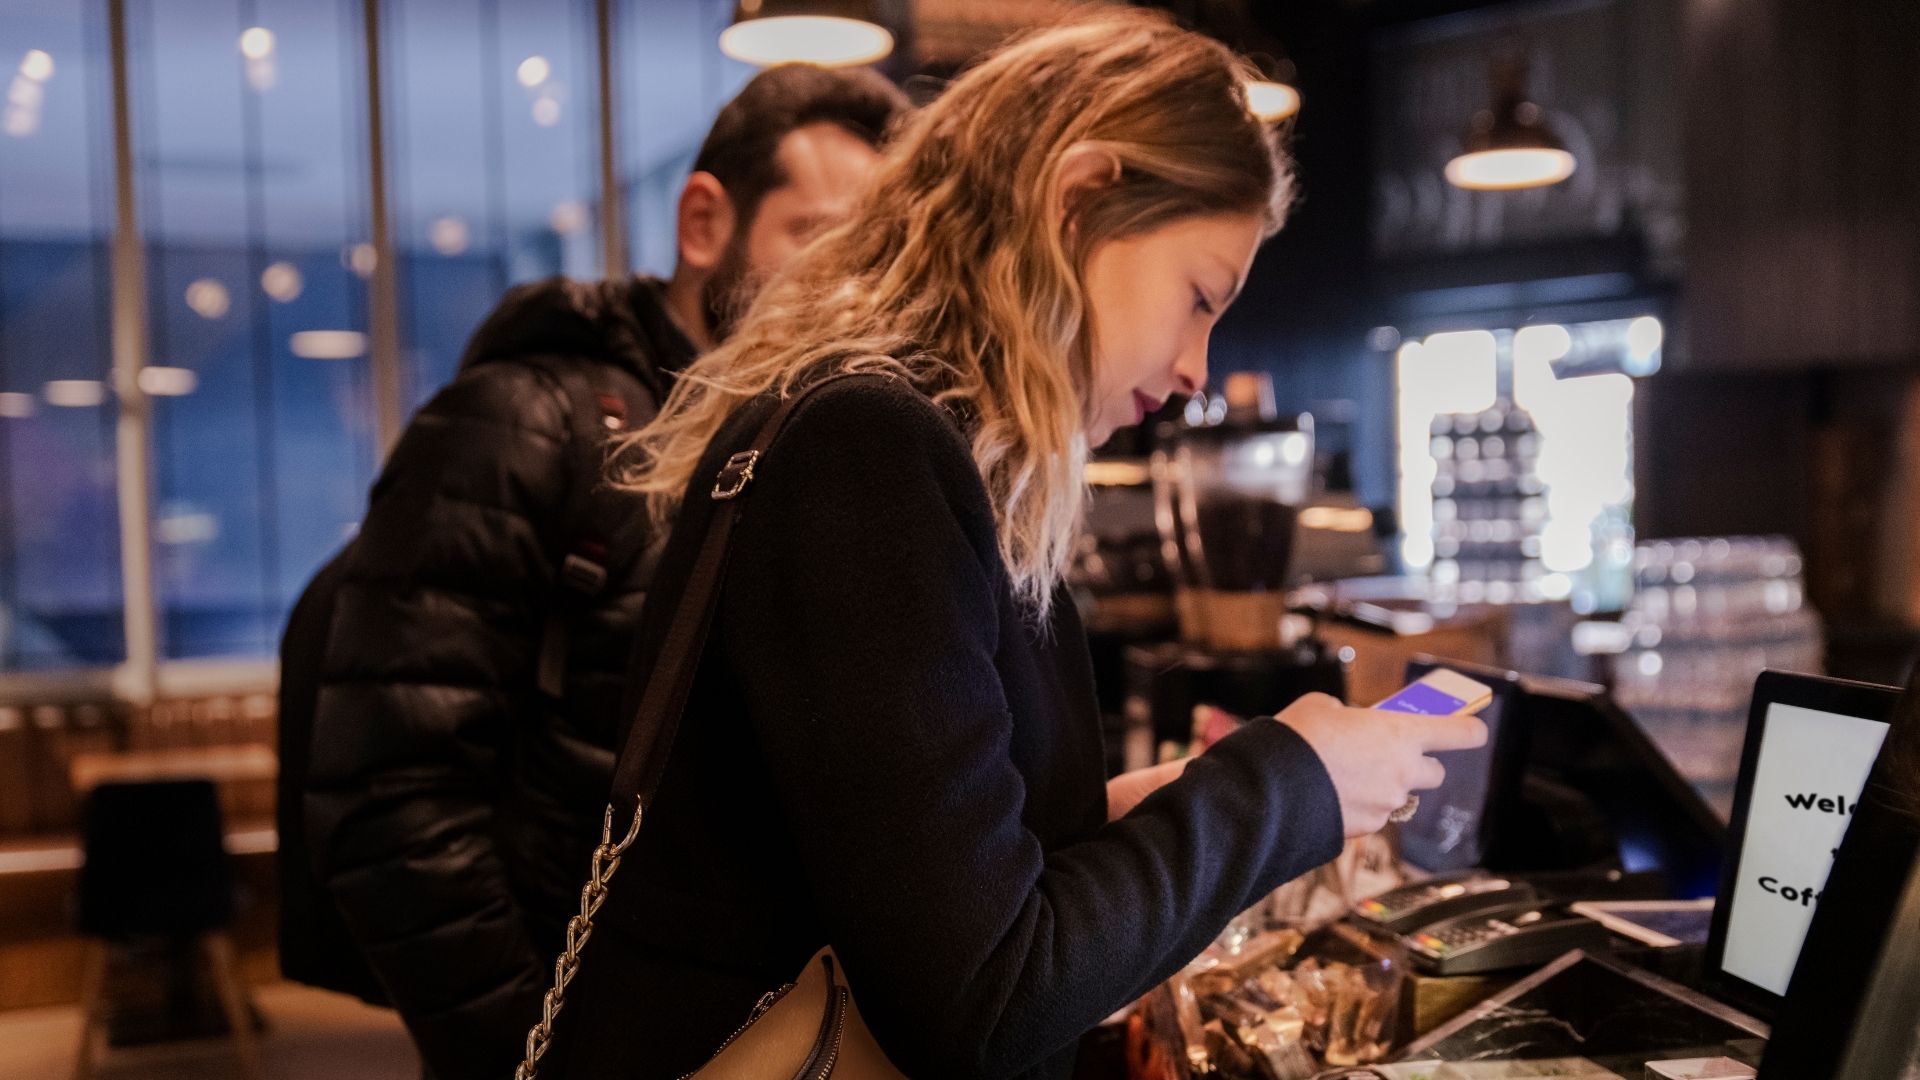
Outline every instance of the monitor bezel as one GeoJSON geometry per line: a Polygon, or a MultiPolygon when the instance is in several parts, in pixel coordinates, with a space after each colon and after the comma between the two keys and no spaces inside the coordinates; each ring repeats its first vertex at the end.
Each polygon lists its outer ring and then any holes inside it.
{"type": "Polygon", "coordinates": [[[1628,751],[1646,774],[1654,779],[1673,807],[1685,814],[1701,838],[1724,849],[1730,834],[1712,807],[1634,717],[1616,701],[1607,687],[1594,683],[1560,677],[1527,675],[1522,677],[1522,694],[1529,697],[1548,698],[1592,707],[1624,749],[1628,751]]]}
{"type": "Polygon", "coordinates": [[[1715,995],[1770,1023],[1778,1014],[1784,996],[1727,972],[1723,966],[1732,894],[1738,878],[1745,831],[1768,712],[1773,704],[1785,704],[1825,713],[1890,723],[1901,693],[1898,687],[1767,669],[1757,677],[1749,705],[1749,714],[1729,824],[1729,838],[1722,861],[1720,881],[1703,959],[1702,984],[1715,995]]]}
{"type": "Polygon", "coordinates": [[[1902,1073],[1897,1064],[1920,1048],[1920,1031],[1909,1021],[1916,1011],[1920,948],[1920,820],[1920,685],[1917,673],[1889,719],[1889,728],[1844,835],[1810,925],[1758,1074],[1764,1080],[1810,1076],[1891,1076],[1902,1073]],[[1881,1062],[1847,1061],[1832,1034],[1836,1029],[1850,1032],[1857,1051],[1877,1048],[1891,1059],[1881,1062]],[[1872,1037],[1887,1028],[1903,1033],[1897,1041],[1872,1037]]]}

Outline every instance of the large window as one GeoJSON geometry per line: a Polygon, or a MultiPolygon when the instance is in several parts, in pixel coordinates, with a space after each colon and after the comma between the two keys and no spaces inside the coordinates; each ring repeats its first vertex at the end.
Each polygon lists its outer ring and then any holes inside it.
{"type": "Polygon", "coordinates": [[[422,402],[452,376],[466,341],[508,285],[560,274],[589,278],[602,273],[598,227],[598,81],[593,4],[574,0],[412,0],[389,5],[396,226],[401,263],[402,330],[412,367],[411,404],[422,402]]]}
{"type": "MultiPolygon", "coordinates": [[[[372,391],[384,371],[398,379],[403,414],[451,379],[468,337],[510,285],[558,274],[592,278],[605,272],[597,0],[378,0],[375,13],[392,276],[376,273],[373,117],[365,0],[0,0],[0,439],[0,672],[112,667],[129,661],[127,628],[151,625],[159,660],[270,658],[287,611],[316,568],[354,534],[384,449],[372,391]],[[136,242],[116,257],[116,123],[128,129],[136,242]],[[116,347],[140,355],[139,401],[122,408],[112,376],[116,347]],[[111,13],[124,14],[127,113],[114,110],[111,13]],[[119,512],[130,486],[119,461],[150,482],[149,513],[123,531],[119,512]],[[383,349],[372,316],[384,281],[399,322],[397,348],[383,349]],[[144,279],[145,321],[115,323],[115,299],[144,279]],[[152,592],[140,588],[124,553],[152,551],[152,592]]],[[[619,231],[632,266],[671,271],[673,197],[714,112],[751,71],[720,57],[715,42],[732,9],[724,0],[606,0],[614,26],[616,180],[621,193],[619,231]]]]}
{"type": "Polygon", "coordinates": [[[110,238],[114,220],[111,179],[109,88],[103,10],[99,5],[0,1],[0,186],[0,671],[114,664],[124,657],[115,456],[115,407],[108,389],[111,365],[110,238]]]}
{"type": "Polygon", "coordinates": [[[162,657],[261,656],[272,650],[286,609],[307,577],[357,519],[373,457],[367,411],[362,290],[351,269],[355,244],[366,236],[359,85],[351,70],[362,28],[345,5],[283,0],[140,0],[129,4],[130,85],[135,98],[136,178],[147,257],[150,366],[143,386],[152,397],[153,543],[162,657]]]}
{"type": "Polygon", "coordinates": [[[687,42],[714,43],[731,16],[732,4],[707,0],[663,4],[660,0],[625,0],[619,6],[618,34],[623,78],[620,93],[622,123],[618,138],[627,214],[628,250],[634,267],[662,277],[672,273],[675,259],[675,216],[679,191],[714,114],[752,74],[755,69],[725,57],[713,46],[689,48],[687,42]]]}

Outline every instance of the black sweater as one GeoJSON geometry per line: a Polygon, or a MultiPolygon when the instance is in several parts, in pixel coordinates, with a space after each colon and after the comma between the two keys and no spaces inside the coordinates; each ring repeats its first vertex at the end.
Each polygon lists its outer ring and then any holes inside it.
{"type": "MultiPolygon", "coordinates": [[[[1076,1037],[1181,967],[1255,899],[1339,852],[1342,822],[1334,790],[1316,755],[1289,727],[1263,719],[1228,737],[1118,823],[1107,823],[1100,734],[1085,636],[1064,592],[1050,626],[1037,632],[1018,610],[997,548],[991,505],[964,438],[946,413],[905,383],[879,378],[838,382],[801,407],[760,465],[745,500],[712,634],[660,792],[603,908],[542,1077],[678,1077],[701,1064],[764,992],[789,979],[821,944],[835,946],[868,1024],[896,1064],[912,1077],[1061,1076],[1069,1069],[1076,1037]]],[[[714,505],[705,494],[726,455],[744,444],[772,406],[764,400],[735,414],[710,447],[667,549],[639,634],[636,671],[647,670],[714,505]]]]}

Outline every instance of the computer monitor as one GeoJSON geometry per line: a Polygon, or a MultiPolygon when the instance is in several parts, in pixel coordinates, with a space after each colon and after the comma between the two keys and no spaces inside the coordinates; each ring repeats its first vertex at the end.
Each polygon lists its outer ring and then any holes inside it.
{"type": "Polygon", "coordinates": [[[1713,810],[1639,726],[1599,685],[1564,679],[1522,675],[1517,708],[1526,726],[1522,796],[1527,812],[1510,816],[1489,853],[1489,867],[1511,871],[1584,869],[1597,857],[1611,857],[1628,873],[1655,873],[1664,878],[1667,895],[1683,898],[1713,895],[1726,842],[1726,829],[1713,810]]]}
{"type": "Polygon", "coordinates": [[[1449,775],[1442,790],[1423,794],[1419,811],[1401,832],[1402,855],[1412,864],[1437,873],[1477,866],[1504,873],[1582,872],[1602,868],[1659,874],[1671,896],[1710,896],[1718,879],[1726,831],[1712,809],[1601,686],[1422,656],[1408,664],[1408,681],[1442,666],[1494,688],[1494,700],[1480,715],[1489,723],[1489,745],[1479,750],[1441,756],[1449,775]]]}
{"type": "MultiPolygon", "coordinates": [[[[1920,1039],[1920,939],[1920,777],[1920,678],[1916,678],[1895,708],[1863,787],[1849,804],[1850,816],[1805,933],[1759,1074],[1768,1079],[1845,1076],[1852,1080],[1904,1074],[1886,1066],[1912,1056],[1920,1039]],[[1883,1065],[1841,1065],[1850,1030],[1855,1042],[1882,1046],[1861,1051],[1883,1065]]],[[[1871,740],[1863,730],[1861,745],[1871,740]]]]}
{"type": "Polygon", "coordinates": [[[1518,674],[1428,657],[1418,657],[1406,666],[1406,680],[1409,684],[1442,667],[1487,685],[1493,692],[1492,700],[1477,714],[1489,727],[1489,739],[1482,748],[1435,754],[1447,770],[1442,787],[1423,793],[1416,814],[1399,828],[1401,855],[1408,863],[1435,874],[1458,871],[1481,865],[1499,818],[1499,800],[1516,789],[1524,747],[1523,726],[1510,720],[1519,691],[1518,674]]]}
{"type": "Polygon", "coordinates": [[[1731,832],[1737,839],[1725,860],[1704,962],[1708,990],[1766,1020],[1782,1015],[1781,1004],[1842,839],[1858,805],[1900,693],[1892,687],[1768,671],[1756,680],[1732,813],[1731,832]]]}

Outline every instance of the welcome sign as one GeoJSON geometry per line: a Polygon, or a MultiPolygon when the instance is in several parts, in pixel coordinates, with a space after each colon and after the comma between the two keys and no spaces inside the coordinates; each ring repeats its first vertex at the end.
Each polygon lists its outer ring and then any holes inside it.
{"type": "Polygon", "coordinates": [[[1776,994],[1784,994],[1832,861],[1888,729],[1884,722],[1775,702],[1768,707],[1739,855],[1739,866],[1731,897],[1722,970],[1776,994]]]}

